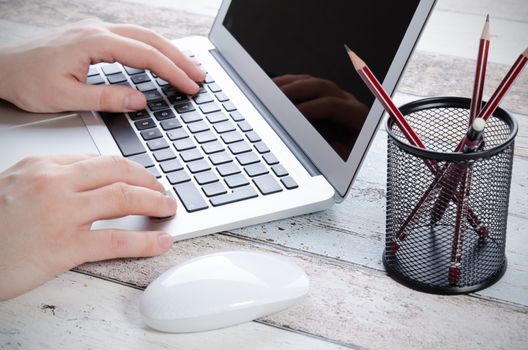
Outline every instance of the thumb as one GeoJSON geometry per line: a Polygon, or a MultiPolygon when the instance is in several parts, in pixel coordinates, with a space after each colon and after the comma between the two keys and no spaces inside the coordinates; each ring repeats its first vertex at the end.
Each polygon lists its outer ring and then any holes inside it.
{"type": "Polygon", "coordinates": [[[85,262],[97,261],[117,258],[134,257],[146,257],[155,256],[163,253],[172,247],[172,237],[166,233],[155,231],[130,231],[114,229],[96,230],[79,232],[77,239],[75,250],[78,258],[85,262]]]}
{"type": "Polygon", "coordinates": [[[72,110],[90,110],[112,112],[126,112],[138,110],[145,108],[146,104],[146,98],[142,93],[134,89],[119,85],[90,85],[79,83],[76,88],[71,90],[70,102],[72,106],[72,110]]]}

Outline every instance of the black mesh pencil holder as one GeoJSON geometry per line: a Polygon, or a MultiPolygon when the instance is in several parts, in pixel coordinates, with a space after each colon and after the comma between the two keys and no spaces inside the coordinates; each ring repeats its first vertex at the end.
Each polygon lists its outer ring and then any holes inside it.
{"type": "Polygon", "coordinates": [[[411,146],[391,119],[387,121],[388,143],[386,242],[382,260],[389,275],[399,282],[412,288],[432,293],[453,294],[473,292],[485,288],[498,280],[506,270],[505,243],[514,143],[518,123],[505,110],[498,108],[488,122],[484,132],[484,142],[478,152],[465,154],[452,152],[467,131],[470,102],[467,98],[445,97],[419,100],[400,107],[401,112],[424,144],[426,149],[411,146]]]}

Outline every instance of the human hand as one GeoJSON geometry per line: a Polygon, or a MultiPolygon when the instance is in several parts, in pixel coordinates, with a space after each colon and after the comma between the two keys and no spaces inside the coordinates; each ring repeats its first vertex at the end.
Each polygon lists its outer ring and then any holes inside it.
{"type": "Polygon", "coordinates": [[[0,98],[7,100],[21,108],[31,112],[52,112],[88,110],[119,112],[143,109],[147,103],[143,94],[135,89],[117,85],[102,85],[92,86],[85,83],[90,64],[118,61],[122,64],[138,68],[146,68],[154,72],[184,93],[195,94],[199,88],[196,83],[204,80],[205,74],[197,65],[183,54],[168,40],[150,30],[134,25],[121,25],[109,24],[96,20],[87,20],[54,30],[45,37],[13,46],[0,48],[0,98]]]}
{"type": "Polygon", "coordinates": [[[122,257],[145,257],[161,254],[172,246],[172,238],[167,233],[152,231],[145,232],[117,230],[90,230],[94,221],[136,214],[159,217],[174,216],[177,204],[174,199],[164,195],[164,188],[150,173],[138,164],[118,156],[65,155],[60,156],[26,158],[0,174],[0,300],[12,298],[41,284],[58,274],[85,262],[122,257]]]}

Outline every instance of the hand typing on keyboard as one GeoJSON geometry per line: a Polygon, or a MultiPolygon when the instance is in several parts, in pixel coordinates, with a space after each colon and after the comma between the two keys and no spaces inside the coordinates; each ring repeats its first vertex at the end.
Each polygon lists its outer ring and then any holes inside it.
{"type": "Polygon", "coordinates": [[[87,20],[55,30],[44,37],[31,41],[0,48],[0,98],[7,100],[21,108],[33,112],[55,112],[75,110],[120,111],[129,111],[143,109],[146,105],[146,99],[143,93],[135,89],[121,85],[89,85],[85,83],[90,64],[101,62],[112,62],[117,61],[130,67],[147,68],[181,91],[192,95],[200,89],[196,83],[204,80],[205,74],[196,64],[184,55],[165,38],[147,29],[138,26],[107,24],[97,20],[87,20]]]}
{"type": "Polygon", "coordinates": [[[163,186],[141,165],[121,157],[80,155],[67,155],[62,156],[26,158],[0,174],[0,277],[0,300],[11,298],[39,285],[56,275],[85,262],[122,257],[141,257],[157,255],[167,251],[172,245],[172,237],[162,232],[141,232],[118,230],[91,230],[92,223],[97,220],[134,214],[160,217],[173,216],[176,210],[176,202],[171,196],[165,196],[163,186]]]}

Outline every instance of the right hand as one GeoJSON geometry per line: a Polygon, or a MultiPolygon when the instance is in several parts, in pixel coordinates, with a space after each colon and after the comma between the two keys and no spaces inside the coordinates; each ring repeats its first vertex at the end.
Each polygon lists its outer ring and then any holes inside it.
{"type": "Polygon", "coordinates": [[[174,216],[176,209],[175,199],[165,196],[163,187],[150,172],[138,164],[118,156],[64,155],[62,156],[36,157],[26,158],[0,174],[0,300],[11,298],[38,286],[56,275],[85,262],[124,257],[144,257],[158,255],[168,250],[172,244],[172,237],[166,233],[154,231],[128,231],[112,229],[104,230],[92,230],[91,226],[94,221],[121,217],[134,214],[158,217],[174,216]]]}

